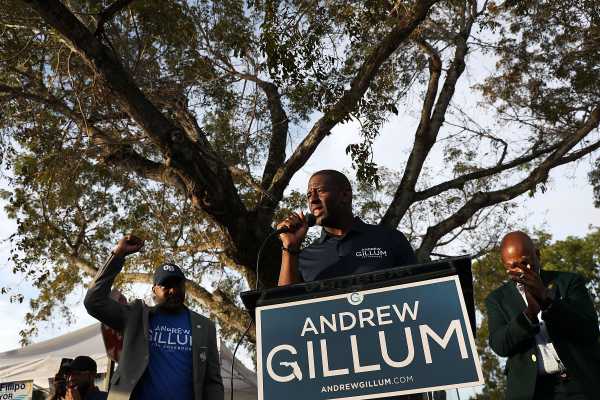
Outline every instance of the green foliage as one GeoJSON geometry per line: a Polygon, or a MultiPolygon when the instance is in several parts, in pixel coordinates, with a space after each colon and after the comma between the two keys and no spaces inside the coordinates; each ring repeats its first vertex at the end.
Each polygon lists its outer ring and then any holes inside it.
{"type": "Polygon", "coordinates": [[[593,187],[594,199],[594,203],[595,207],[600,208],[600,158],[598,158],[595,163],[595,168],[591,171],[590,171],[588,176],[590,182],[593,187]]]}
{"type": "Polygon", "coordinates": [[[503,101],[500,111],[506,114],[506,118],[519,118],[524,124],[533,125],[539,130],[543,140],[547,140],[562,129],[571,127],[574,121],[583,119],[600,100],[600,71],[597,67],[600,63],[600,18],[596,2],[587,0],[567,2],[551,0],[532,2],[506,2],[500,6],[490,5],[491,15],[499,17],[495,30],[500,36],[495,52],[499,57],[498,72],[489,78],[483,88],[485,93],[490,99],[503,101]]]}

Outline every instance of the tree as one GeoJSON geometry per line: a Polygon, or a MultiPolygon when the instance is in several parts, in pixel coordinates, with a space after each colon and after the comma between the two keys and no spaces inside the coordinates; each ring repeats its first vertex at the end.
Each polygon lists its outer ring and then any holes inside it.
{"type": "MultiPolygon", "coordinates": [[[[600,257],[600,228],[596,227],[582,238],[569,236],[563,240],[552,242],[551,234],[541,231],[536,232],[531,236],[537,239],[536,244],[540,250],[543,270],[570,272],[581,274],[588,282],[588,288],[594,300],[597,313],[600,313],[600,257]]],[[[482,365],[486,385],[481,393],[475,398],[486,399],[503,399],[506,385],[506,380],[501,362],[488,345],[489,334],[487,324],[487,316],[484,302],[489,293],[506,280],[506,273],[500,259],[499,249],[497,248],[473,263],[473,271],[476,287],[475,298],[476,308],[482,315],[482,320],[479,327],[476,342],[482,365]]]]}
{"type": "MultiPolygon", "coordinates": [[[[149,282],[151,268],[163,259],[178,261],[195,279],[189,294],[220,321],[225,334],[240,334],[249,320],[235,297],[241,288],[275,285],[279,267],[279,246],[271,241],[256,277],[256,252],[282,214],[304,202],[301,193],[285,193],[291,180],[335,127],[354,121],[360,125],[362,141],[348,147],[360,185],[381,185],[381,191],[363,186],[361,199],[382,195],[363,208],[389,227],[409,227],[419,260],[426,260],[455,241],[478,236],[510,209],[510,199],[545,188],[549,170],[595,152],[600,146],[596,131],[600,118],[597,58],[597,11],[592,1],[478,3],[474,0],[350,1],[286,0],[166,1],[8,0],[0,12],[0,103],[3,162],[14,190],[5,194],[10,214],[20,226],[13,238],[13,267],[30,277],[41,290],[27,318],[35,331],[35,322],[49,318],[70,291],[93,274],[119,232],[133,230],[149,239],[148,251],[128,264],[121,282],[149,282]],[[383,126],[395,114],[414,112],[418,115],[412,147],[398,174],[387,180],[372,156],[372,146],[383,126]],[[498,66],[470,89],[463,84],[468,62],[479,64],[491,58],[498,66]],[[482,103],[479,108],[466,107],[454,98],[457,91],[468,91],[482,103]],[[437,164],[431,160],[440,152],[444,155],[437,164]],[[415,97],[417,106],[403,103],[415,97]]],[[[479,253],[494,243],[495,234],[465,249],[479,253]]]]}
{"type": "Polygon", "coordinates": [[[595,202],[594,200],[595,207],[600,208],[600,159],[597,159],[595,165],[595,169],[589,172],[589,178],[591,185],[592,183],[594,196],[595,202]]]}

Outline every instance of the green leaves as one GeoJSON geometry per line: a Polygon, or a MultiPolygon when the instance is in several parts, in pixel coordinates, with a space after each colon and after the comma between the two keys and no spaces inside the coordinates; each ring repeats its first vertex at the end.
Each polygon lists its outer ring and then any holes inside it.
{"type": "Polygon", "coordinates": [[[363,143],[347,145],[346,154],[349,154],[352,158],[353,162],[352,166],[356,171],[358,180],[368,184],[372,184],[376,187],[379,187],[379,177],[377,173],[378,169],[376,164],[373,160],[372,151],[372,139],[366,138],[363,143]]]}
{"type": "Polygon", "coordinates": [[[498,72],[489,78],[483,87],[484,92],[492,101],[499,100],[521,115],[529,113],[536,119],[535,124],[541,129],[555,128],[568,129],[581,120],[583,115],[597,105],[600,99],[600,71],[597,67],[600,62],[600,48],[599,41],[591,39],[598,35],[597,4],[587,1],[578,1],[567,3],[560,1],[548,0],[540,2],[516,2],[514,6],[505,4],[504,24],[499,31],[500,36],[496,53],[499,57],[498,72]]]}
{"type": "Polygon", "coordinates": [[[595,163],[595,167],[589,172],[588,176],[589,180],[593,187],[594,200],[595,207],[600,208],[600,156],[595,163]]]}

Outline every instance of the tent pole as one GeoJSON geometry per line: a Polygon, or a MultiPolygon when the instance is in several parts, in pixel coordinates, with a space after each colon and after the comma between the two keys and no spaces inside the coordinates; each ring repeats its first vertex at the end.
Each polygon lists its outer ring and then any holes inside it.
{"type": "Polygon", "coordinates": [[[107,393],[108,392],[110,388],[110,384],[115,368],[115,363],[112,359],[108,358],[108,362],[107,369],[104,380],[104,389],[107,393]]]}

